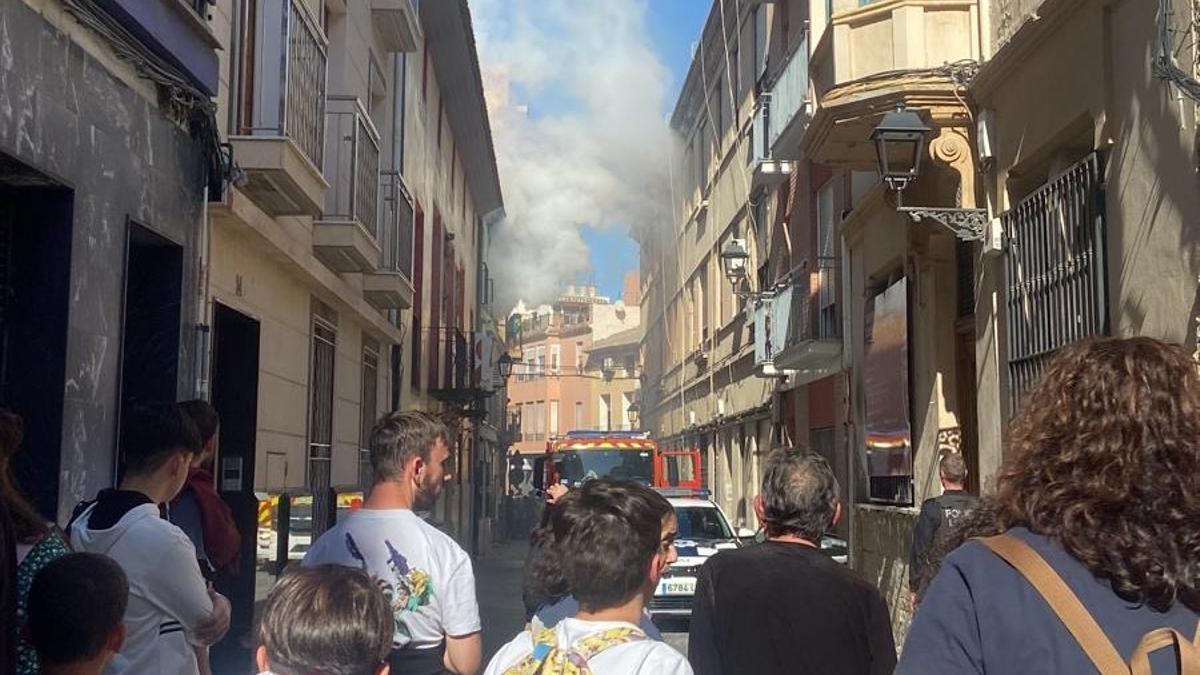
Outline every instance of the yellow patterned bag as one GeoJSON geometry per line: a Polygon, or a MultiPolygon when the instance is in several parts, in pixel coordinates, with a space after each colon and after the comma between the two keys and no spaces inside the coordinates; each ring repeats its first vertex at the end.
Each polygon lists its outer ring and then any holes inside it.
{"type": "Polygon", "coordinates": [[[612,647],[646,639],[646,634],[635,628],[613,628],[591,634],[580,639],[565,650],[559,648],[555,631],[551,628],[542,628],[533,634],[533,652],[519,663],[504,671],[503,675],[592,675],[588,663],[591,658],[612,647]]]}

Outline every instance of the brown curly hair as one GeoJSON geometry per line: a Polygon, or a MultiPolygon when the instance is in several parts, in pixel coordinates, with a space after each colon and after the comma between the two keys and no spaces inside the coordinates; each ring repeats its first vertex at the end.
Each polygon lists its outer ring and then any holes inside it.
{"type": "Polygon", "coordinates": [[[944,546],[953,546],[973,536],[993,534],[1019,525],[1054,539],[1098,577],[1109,582],[1118,597],[1166,612],[1176,601],[1200,612],[1200,372],[1197,364],[1180,346],[1145,337],[1092,339],[1068,346],[1056,357],[1011,424],[1008,459],[997,477],[996,490],[944,546]]]}

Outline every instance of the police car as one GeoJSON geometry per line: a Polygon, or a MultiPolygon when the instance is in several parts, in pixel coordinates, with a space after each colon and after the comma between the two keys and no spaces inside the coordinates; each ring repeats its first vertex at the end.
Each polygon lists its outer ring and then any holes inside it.
{"type": "Polygon", "coordinates": [[[700,566],[720,550],[738,548],[744,541],[752,541],[756,533],[745,528],[734,529],[721,509],[709,499],[707,491],[677,490],[660,489],[675,510],[678,522],[678,534],[675,545],[679,559],[666,570],[649,605],[649,611],[656,620],[673,617],[689,618],[696,586],[696,574],[700,566]]]}
{"type": "MultiPolygon", "coordinates": [[[[747,528],[733,528],[722,510],[709,497],[708,490],[688,490],[658,489],[674,507],[678,523],[678,534],[675,545],[679,559],[665,571],[649,604],[649,610],[656,623],[690,618],[699,567],[721,550],[738,548],[756,543],[756,532],[747,528]]],[[[847,546],[844,540],[826,535],[821,541],[821,550],[839,563],[847,564],[847,546]]]]}

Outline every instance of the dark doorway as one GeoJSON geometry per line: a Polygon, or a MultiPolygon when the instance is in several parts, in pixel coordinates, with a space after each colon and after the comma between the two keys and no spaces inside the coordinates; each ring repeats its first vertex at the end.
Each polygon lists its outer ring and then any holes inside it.
{"type": "Polygon", "coordinates": [[[13,468],[20,487],[46,518],[56,517],[63,424],[71,253],[73,193],[41,175],[0,158],[0,403],[22,417],[24,422],[23,450],[14,457],[13,468]]]}
{"type": "Polygon", "coordinates": [[[257,501],[254,493],[260,332],[259,322],[222,304],[213,303],[212,403],[220,415],[218,453],[213,470],[222,496],[233,512],[241,536],[240,565],[236,573],[218,575],[217,588],[230,599],[232,607],[231,629],[227,637],[212,650],[213,672],[232,672],[250,662],[251,656],[247,641],[252,630],[256,580],[257,501]]]}
{"type": "MultiPolygon", "coordinates": [[[[181,324],[184,248],[179,245],[130,220],[128,229],[121,376],[121,419],[134,405],[157,402],[173,402],[177,399],[181,324]]],[[[122,466],[118,458],[118,481],[122,466]]]]}

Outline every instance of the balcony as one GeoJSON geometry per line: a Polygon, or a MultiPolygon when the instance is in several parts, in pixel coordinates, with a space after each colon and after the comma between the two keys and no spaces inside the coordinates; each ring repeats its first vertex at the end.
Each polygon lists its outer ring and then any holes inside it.
{"type": "Polygon", "coordinates": [[[331,269],[340,272],[375,272],[380,261],[381,250],[378,244],[379,194],[379,136],[360,101],[353,97],[330,97],[326,114],[325,157],[325,174],[331,187],[326,195],[323,213],[314,221],[313,236],[314,255],[331,269]]]}
{"type": "Polygon", "coordinates": [[[267,213],[273,216],[292,215],[319,216],[328,185],[321,172],[325,139],[326,47],[324,36],[302,0],[257,3],[254,15],[254,51],[246,55],[243,117],[238,134],[230,137],[235,159],[248,178],[242,191],[267,213]]]}
{"type": "Polygon", "coordinates": [[[794,50],[785,60],[782,67],[768,83],[771,99],[768,133],[768,145],[774,158],[778,160],[800,160],[800,142],[810,117],[808,39],[806,34],[794,50]]]}
{"type": "Polygon", "coordinates": [[[980,58],[977,28],[979,7],[978,0],[880,0],[861,6],[854,0],[834,0],[834,14],[812,51],[810,73],[818,106],[804,140],[805,149],[815,161],[847,168],[868,169],[875,168],[874,148],[867,140],[882,113],[900,103],[927,110],[936,126],[942,123],[961,124],[962,110],[949,73],[954,64],[980,58]]]}
{"type": "Polygon", "coordinates": [[[794,166],[792,162],[777,160],[771,150],[770,139],[771,104],[771,93],[763,93],[759,98],[755,111],[750,130],[749,158],[748,165],[751,175],[752,184],[751,189],[776,186],[787,180],[793,171],[794,166]]]}
{"type": "Polygon", "coordinates": [[[835,258],[818,258],[816,266],[801,269],[794,273],[791,281],[780,293],[776,300],[777,319],[772,326],[772,338],[777,347],[774,355],[774,366],[781,370],[796,371],[798,382],[814,381],[840,370],[842,348],[841,323],[837,294],[839,267],[835,258]]]}
{"type": "Polygon", "coordinates": [[[441,359],[441,365],[435,381],[431,383],[430,392],[433,397],[444,402],[463,405],[486,397],[491,393],[481,386],[475,347],[475,332],[465,332],[453,327],[440,327],[431,330],[431,337],[441,359]]]}
{"type": "Polygon", "coordinates": [[[380,262],[377,270],[364,275],[364,297],[378,309],[405,309],[412,306],[414,292],[410,281],[412,272],[413,248],[414,202],[400,175],[394,171],[385,171],[380,174],[378,220],[379,226],[380,262]]]}
{"type": "Polygon", "coordinates": [[[421,36],[420,22],[411,0],[370,0],[372,15],[372,21],[382,39],[382,43],[387,50],[395,52],[415,52],[421,36]]]}

